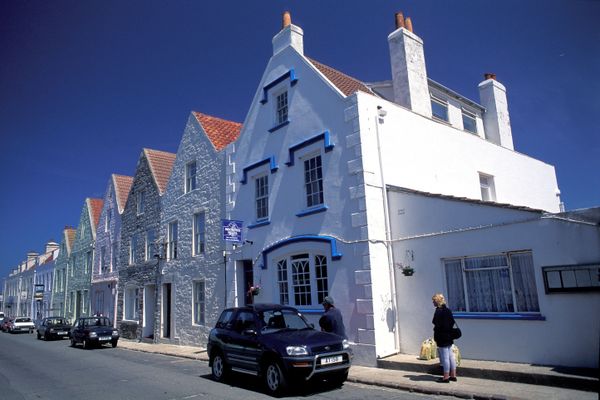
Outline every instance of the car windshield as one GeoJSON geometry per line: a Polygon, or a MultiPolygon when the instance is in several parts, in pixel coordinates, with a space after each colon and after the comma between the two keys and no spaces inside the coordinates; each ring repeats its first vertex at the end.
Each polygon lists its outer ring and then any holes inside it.
{"type": "Polygon", "coordinates": [[[31,322],[31,319],[29,318],[18,318],[14,321],[17,322],[31,322]]]}
{"type": "Polygon", "coordinates": [[[66,321],[64,319],[60,318],[53,318],[48,320],[48,324],[54,324],[52,325],[61,324],[66,324],[66,321]]]}
{"type": "Polygon", "coordinates": [[[278,331],[282,329],[290,329],[294,330],[307,329],[313,329],[307,322],[301,314],[294,310],[288,309],[283,309],[281,310],[264,310],[259,316],[261,321],[263,333],[270,333],[278,331]]]}
{"type": "Polygon", "coordinates": [[[84,325],[87,326],[112,326],[109,319],[107,318],[103,318],[99,317],[101,318],[90,318],[86,320],[85,319],[84,325]]]}

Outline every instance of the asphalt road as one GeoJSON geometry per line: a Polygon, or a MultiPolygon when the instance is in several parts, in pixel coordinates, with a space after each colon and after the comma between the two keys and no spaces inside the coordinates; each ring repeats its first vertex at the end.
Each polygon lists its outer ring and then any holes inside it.
{"type": "MultiPolygon", "coordinates": [[[[194,399],[213,399],[248,400],[271,398],[262,392],[262,384],[254,377],[235,374],[227,385],[211,381],[208,363],[157,354],[139,352],[107,346],[86,351],[80,347],[70,348],[68,340],[48,341],[37,340],[35,334],[9,334],[0,332],[0,400],[40,400],[83,399],[87,400],[104,399],[119,400],[132,399],[155,400],[194,399]]],[[[285,397],[291,399],[304,399],[308,397],[316,399],[372,400],[385,399],[420,400],[432,397],[383,388],[347,383],[340,388],[327,387],[325,383],[320,382],[310,385],[306,385],[285,397]]]]}

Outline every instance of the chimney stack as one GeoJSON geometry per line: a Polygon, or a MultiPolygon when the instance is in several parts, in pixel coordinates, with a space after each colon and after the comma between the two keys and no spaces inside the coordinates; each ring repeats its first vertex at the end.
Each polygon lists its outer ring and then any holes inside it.
{"type": "Polygon", "coordinates": [[[59,248],[60,247],[59,244],[51,240],[46,245],[45,253],[49,253],[59,248]]]}
{"type": "Polygon", "coordinates": [[[288,47],[294,48],[298,53],[303,54],[303,30],[299,27],[291,23],[291,15],[289,11],[285,11],[282,16],[282,30],[274,36],[272,40],[273,48],[273,56],[288,47]]]}
{"type": "Polygon", "coordinates": [[[37,264],[37,258],[39,255],[38,253],[34,251],[31,251],[27,253],[26,269],[30,269],[31,268],[37,264]]]}
{"type": "Polygon", "coordinates": [[[422,39],[412,32],[412,23],[410,18],[404,18],[403,13],[395,13],[396,30],[387,37],[389,42],[394,98],[395,102],[417,113],[430,118],[432,115],[431,104],[422,39]]]}
{"type": "Polygon", "coordinates": [[[483,115],[483,121],[486,138],[490,141],[508,149],[514,150],[506,92],[506,88],[496,80],[496,74],[492,73],[484,73],[485,80],[478,85],[480,97],[480,103],[486,110],[483,115]]]}

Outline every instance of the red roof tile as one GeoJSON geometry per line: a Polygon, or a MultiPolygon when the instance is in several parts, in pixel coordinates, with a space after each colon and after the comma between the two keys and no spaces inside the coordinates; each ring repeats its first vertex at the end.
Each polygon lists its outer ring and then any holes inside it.
{"type": "Polygon", "coordinates": [[[112,177],[115,190],[115,196],[119,213],[121,214],[123,212],[133,181],[133,177],[114,174],[112,174],[112,177]]]}
{"type": "Polygon", "coordinates": [[[172,171],[173,165],[177,154],[167,152],[149,149],[144,149],[144,152],[148,161],[152,173],[159,191],[159,194],[162,195],[166,189],[167,184],[172,171]]]}
{"type": "Polygon", "coordinates": [[[192,112],[206,133],[207,136],[217,151],[220,151],[238,138],[242,127],[241,123],[234,122],[211,116],[197,112],[192,112]]]}
{"type": "Polygon", "coordinates": [[[370,94],[375,95],[375,93],[362,82],[330,67],[320,63],[315,60],[308,58],[309,61],[330,81],[346,96],[350,96],[357,91],[361,91],[370,94]]]}
{"type": "Polygon", "coordinates": [[[92,231],[95,233],[100,217],[101,212],[103,205],[103,200],[94,198],[87,198],[86,200],[88,204],[88,208],[90,217],[90,222],[92,225],[92,231]]]}

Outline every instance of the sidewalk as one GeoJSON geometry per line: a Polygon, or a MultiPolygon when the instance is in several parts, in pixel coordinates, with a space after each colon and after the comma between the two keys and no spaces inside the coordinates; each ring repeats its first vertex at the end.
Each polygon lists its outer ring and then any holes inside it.
{"type": "MultiPolygon", "coordinates": [[[[352,366],[349,374],[348,381],[370,385],[380,386],[424,394],[453,396],[466,399],[504,399],[551,400],[598,399],[598,392],[572,389],[545,385],[514,382],[489,379],[490,371],[495,371],[506,378],[512,369],[518,374],[523,366],[519,364],[482,362],[463,360],[464,368],[472,377],[477,369],[486,370],[489,374],[488,378],[465,377],[460,375],[461,367],[459,367],[459,381],[446,384],[434,382],[440,376],[431,374],[423,370],[415,370],[418,363],[425,363],[425,369],[434,367],[434,362],[414,362],[415,356],[397,355],[381,361],[379,368],[352,366]]],[[[121,339],[118,347],[136,351],[149,352],[187,358],[205,362],[209,360],[205,349],[200,347],[169,345],[171,344],[154,344],[121,339]]],[[[543,367],[534,371],[539,376],[545,375],[547,379],[561,376],[555,372],[543,367]]],[[[589,377],[592,383],[598,387],[598,379],[589,377]]]]}

